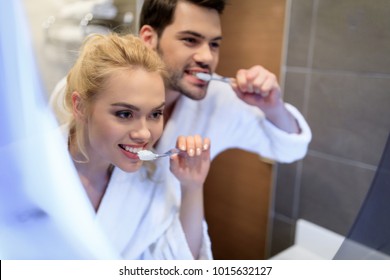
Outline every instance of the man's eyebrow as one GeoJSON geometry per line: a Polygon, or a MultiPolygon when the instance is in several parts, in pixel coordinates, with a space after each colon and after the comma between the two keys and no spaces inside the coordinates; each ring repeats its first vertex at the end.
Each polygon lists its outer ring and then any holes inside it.
{"type": "MultiPolygon", "coordinates": [[[[203,35],[202,35],[199,33],[193,31],[187,30],[183,31],[182,31],[177,34],[182,35],[189,35],[203,39],[205,39],[207,38],[203,35]]],[[[213,37],[211,41],[222,40],[222,36],[218,36],[214,38],[213,37]]]]}

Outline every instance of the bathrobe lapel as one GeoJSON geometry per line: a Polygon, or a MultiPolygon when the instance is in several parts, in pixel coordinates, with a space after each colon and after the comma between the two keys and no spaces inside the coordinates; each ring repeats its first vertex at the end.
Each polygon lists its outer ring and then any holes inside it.
{"type": "Polygon", "coordinates": [[[166,184],[162,184],[164,179],[160,174],[158,167],[154,177],[156,181],[147,178],[146,173],[144,169],[134,173],[126,173],[115,167],[110,182],[97,213],[97,220],[105,230],[115,249],[127,259],[138,259],[143,252],[166,230],[172,222],[174,216],[173,212],[177,210],[172,202],[175,197],[168,197],[173,194],[164,190],[166,184]]]}

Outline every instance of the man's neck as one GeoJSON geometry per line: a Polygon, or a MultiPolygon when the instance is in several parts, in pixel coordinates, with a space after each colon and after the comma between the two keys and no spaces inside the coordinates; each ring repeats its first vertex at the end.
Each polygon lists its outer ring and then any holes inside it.
{"type": "Polygon", "coordinates": [[[177,102],[181,94],[177,91],[167,90],[166,93],[166,97],[164,113],[164,126],[170,118],[177,102]]]}
{"type": "MultiPolygon", "coordinates": [[[[175,106],[181,94],[180,93],[180,92],[170,90],[166,90],[166,94],[165,107],[163,115],[164,119],[164,129],[166,125],[166,124],[170,118],[175,108],[175,106]]],[[[159,140],[154,144],[155,149],[158,146],[159,140]]]]}

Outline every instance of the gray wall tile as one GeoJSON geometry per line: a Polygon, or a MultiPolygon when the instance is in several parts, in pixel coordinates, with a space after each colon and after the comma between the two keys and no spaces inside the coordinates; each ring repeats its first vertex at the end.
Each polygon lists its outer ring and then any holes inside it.
{"type": "Polygon", "coordinates": [[[360,72],[371,72],[390,73],[390,57],[389,53],[390,45],[390,1],[386,0],[377,0],[373,1],[361,0],[320,0],[318,10],[318,18],[316,26],[315,45],[313,66],[318,69],[339,69],[360,72]]]}
{"type": "Polygon", "coordinates": [[[300,112],[304,113],[305,97],[305,87],[307,80],[307,73],[301,72],[295,72],[288,69],[285,74],[284,89],[284,100],[289,103],[295,106],[300,112]]]}
{"type": "Polygon", "coordinates": [[[308,115],[313,132],[313,141],[311,144],[311,149],[325,153],[342,157],[348,159],[376,165],[380,159],[390,127],[390,77],[381,77],[357,75],[346,75],[337,73],[313,73],[309,104],[308,115]]]}
{"type": "Polygon", "coordinates": [[[351,227],[374,177],[374,168],[369,169],[349,164],[332,159],[310,155],[305,158],[303,164],[302,177],[302,181],[300,193],[300,217],[341,234],[345,235],[351,227]]]}
{"type": "Polygon", "coordinates": [[[271,241],[269,253],[268,258],[280,252],[294,244],[295,221],[280,216],[276,216],[273,221],[273,230],[272,235],[273,237],[271,241]]]}
{"type": "Polygon", "coordinates": [[[291,0],[291,8],[289,30],[288,42],[287,65],[289,66],[306,67],[308,63],[308,58],[310,37],[311,27],[313,23],[312,18],[313,0],[291,0]]]}
{"type": "Polygon", "coordinates": [[[295,163],[291,164],[279,164],[274,167],[277,171],[277,178],[276,187],[277,191],[274,195],[274,211],[287,217],[296,219],[297,212],[295,209],[296,205],[300,202],[296,201],[297,197],[297,192],[299,188],[297,186],[297,180],[298,170],[297,170],[299,163],[295,163]]]}

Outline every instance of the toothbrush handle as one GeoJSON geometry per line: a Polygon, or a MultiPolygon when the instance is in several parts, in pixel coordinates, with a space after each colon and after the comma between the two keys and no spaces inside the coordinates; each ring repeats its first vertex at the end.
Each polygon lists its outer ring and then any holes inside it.
{"type": "Polygon", "coordinates": [[[231,82],[231,78],[227,77],[216,77],[215,79],[219,80],[223,82],[228,83],[230,84],[231,82]]]}
{"type": "Polygon", "coordinates": [[[172,149],[166,153],[170,156],[176,154],[178,154],[182,151],[178,150],[180,149],[174,148],[172,149]]]}
{"type": "Polygon", "coordinates": [[[176,148],[172,148],[174,149],[171,149],[168,151],[162,154],[157,155],[157,158],[169,156],[173,156],[172,155],[180,153],[180,150],[176,148]]]}

